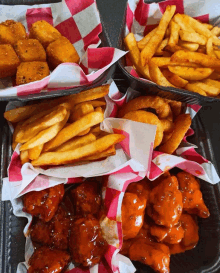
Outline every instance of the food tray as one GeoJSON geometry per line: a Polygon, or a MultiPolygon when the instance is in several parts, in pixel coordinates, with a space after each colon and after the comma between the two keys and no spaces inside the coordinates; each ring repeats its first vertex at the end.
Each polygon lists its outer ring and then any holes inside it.
{"type": "MultiPolygon", "coordinates": [[[[215,97],[206,97],[201,95],[197,93],[187,91],[187,90],[176,88],[159,86],[153,83],[145,81],[140,78],[137,78],[131,75],[125,68],[125,56],[118,61],[118,65],[124,75],[129,82],[131,87],[136,90],[141,92],[143,94],[147,94],[158,95],[165,98],[186,102],[190,104],[208,105],[208,104],[216,102],[220,102],[220,99],[215,97]]],[[[125,11],[121,28],[118,40],[117,48],[122,50],[126,50],[124,43],[124,34],[126,22],[126,8],[125,11]]],[[[163,2],[165,0],[160,0],[154,1],[144,0],[144,2],[148,4],[155,3],[163,2]]],[[[171,4],[177,4],[178,1],[171,1],[171,4]]]]}
{"type": "MultiPolygon", "coordinates": [[[[200,240],[198,245],[196,248],[185,253],[176,255],[171,258],[171,273],[191,273],[189,272],[198,273],[208,273],[220,272],[220,194],[220,184],[212,185],[201,180],[201,189],[203,193],[205,202],[210,210],[211,216],[207,219],[199,219],[200,233],[200,240]]],[[[24,261],[25,243],[25,239],[23,235],[23,229],[26,223],[26,219],[22,218],[18,218],[13,215],[11,204],[8,202],[1,202],[0,209],[0,231],[1,237],[0,246],[0,254],[2,258],[0,265],[0,272],[5,273],[15,273],[18,263],[24,261]]],[[[210,137],[208,133],[205,129],[198,114],[193,120],[192,127],[195,131],[194,137],[190,137],[190,142],[194,143],[199,147],[198,152],[203,156],[212,162],[216,166],[212,145],[210,141],[210,137]]],[[[2,105],[0,112],[0,124],[2,124],[0,137],[1,153],[1,179],[6,176],[7,169],[12,152],[11,147],[11,134],[7,122],[3,119],[4,103],[1,103],[2,105]]],[[[126,90],[126,85],[128,84],[121,76],[120,70],[115,72],[115,81],[121,91],[126,90]]],[[[149,267],[139,263],[134,263],[138,273],[153,272],[149,267]]]]}
{"type": "MultiPolygon", "coordinates": [[[[10,96],[0,97],[0,101],[16,100],[23,101],[39,99],[44,98],[44,99],[53,97],[57,97],[70,94],[78,93],[84,90],[85,90],[99,86],[106,82],[109,78],[110,79],[115,70],[116,64],[116,63],[110,67],[95,80],[91,83],[82,86],[61,90],[57,91],[53,91],[28,95],[20,96],[10,96]]],[[[25,5],[44,4],[55,3],[62,2],[59,0],[0,0],[0,5],[25,5]]],[[[100,14],[100,19],[102,26],[102,31],[99,35],[99,37],[101,41],[101,43],[99,47],[112,47],[111,42],[107,33],[102,19],[100,14]]]]}

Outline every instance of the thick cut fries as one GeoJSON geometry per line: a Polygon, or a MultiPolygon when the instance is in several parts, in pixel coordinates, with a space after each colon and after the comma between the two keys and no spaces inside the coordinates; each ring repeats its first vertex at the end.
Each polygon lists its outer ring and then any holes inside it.
{"type": "Polygon", "coordinates": [[[32,138],[20,147],[20,151],[28,149],[31,149],[35,147],[43,144],[46,143],[55,137],[65,125],[69,117],[69,111],[68,111],[64,120],[40,132],[34,137],[32,138]]]}
{"type": "Polygon", "coordinates": [[[157,30],[157,28],[154,29],[150,32],[142,39],[137,43],[138,48],[141,50],[143,50],[146,45],[150,39],[152,37],[153,37],[157,30]]]}
{"type": "Polygon", "coordinates": [[[220,60],[219,60],[216,58],[209,56],[206,55],[202,53],[195,52],[183,51],[182,50],[174,53],[171,57],[171,61],[174,62],[192,62],[201,65],[205,67],[216,68],[220,68],[220,60]]]}
{"type": "Polygon", "coordinates": [[[106,106],[106,102],[97,100],[92,101],[88,102],[95,108],[96,107],[106,106]]]}
{"type": "Polygon", "coordinates": [[[22,165],[28,162],[29,162],[29,155],[27,150],[22,151],[20,153],[20,157],[21,163],[22,165]]]}
{"type": "Polygon", "coordinates": [[[81,118],[60,131],[55,138],[48,142],[44,145],[44,151],[51,151],[51,150],[56,148],[67,141],[76,136],[83,131],[97,124],[98,124],[104,120],[104,115],[101,113],[97,112],[93,112],[86,115],[81,118]]]}
{"type": "Polygon", "coordinates": [[[175,62],[171,62],[171,57],[153,57],[152,60],[158,67],[167,67],[168,65],[173,66],[178,66],[195,67],[202,67],[194,63],[188,63],[178,62],[180,63],[175,62]]]}
{"type": "Polygon", "coordinates": [[[219,36],[220,34],[220,28],[216,26],[217,27],[214,27],[211,31],[212,34],[216,36],[219,36]]]}
{"type": "Polygon", "coordinates": [[[174,123],[174,128],[173,132],[171,136],[167,141],[167,142],[159,147],[159,151],[169,154],[172,154],[178,147],[186,133],[190,127],[191,123],[191,118],[189,114],[180,114],[176,119],[174,123]]]}
{"type": "Polygon", "coordinates": [[[28,155],[30,159],[30,160],[34,160],[38,159],[43,149],[44,144],[40,144],[42,145],[39,145],[33,148],[28,150],[28,155]]]}
{"type": "Polygon", "coordinates": [[[83,103],[81,104],[77,104],[74,108],[72,113],[70,117],[70,121],[74,121],[73,122],[77,120],[83,116],[94,111],[94,107],[89,103],[83,103]]]}
{"type": "Polygon", "coordinates": [[[198,50],[199,46],[199,44],[185,41],[179,40],[179,44],[181,47],[190,51],[194,51],[193,52],[198,50]]]}
{"type": "Polygon", "coordinates": [[[210,86],[216,87],[216,88],[220,89],[220,82],[218,81],[217,81],[210,79],[206,79],[202,81],[204,83],[210,86]]]}
{"type": "Polygon", "coordinates": [[[162,73],[157,65],[151,60],[149,63],[149,67],[150,75],[152,80],[159,85],[164,86],[169,86],[174,87],[165,77],[162,73]]]}
{"type": "Polygon", "coordinates": [[[53,151],[57,152],[61,152],[71,150],[73,150],[80,147],[90,143],[96,140],[96,136],[94,134],[90,133],[86,135],[81,137],[76,137],[68,141],[60,146],[56,149],[53,151]]]}
{"type": "Polygon", "coordinates": [[[207,41],[206,47],[206,51],[207,55],[211,56],[215,58],[216,56],[216,55],[213,49],[213,39],[211,36],[207,41]]]}
{"type": "Polygon", "coordinates": [[[84,158],[81,160],[90,161],[97,160],[105,158],[116,154],[116,151],[114,145],[112,146],[106,150],[100,153],[90,156],[84,158]]]}
{"type": "Polygon", "coordinates": [[[173,21],[171,21],[170,24],[170,37],[168,43],[169,46],[178,44],[179,36],[180,26],[176,23],[173,21]]]}
{"type": "Polygon", "coordinates": [[[73,162],[76,162],[83,158],[87,156],[93,155],[97,153],[100,153],[106,150],[113,145],[120,142],[125,138],[124,135],[116,134],[112,134],[105,136],[91,143],[86,145],[70,151],[60,152],[50,152],[44,153],[36,160],[32,161],[32,165],[34,166],[49,165],[58,165],[65,164],[73,162]]]}
{"type": "Polygon", "coordinates": [[[60,122],[66,117],[67,113],[67,109],[63,106],[59,106],[56,110],[41,118],[29,124],[26,127],[22,127],[22,128],[17,135],[16,139],[14,140],[17,142],[22,143],[26,142],[36,135],[39,132],[59,122],[60,122]]]}
{"type": "Polygon", "coordinates": [[[35,105],[28,105],[21,107],[10,110],[5,112],[4,114],[4,118],[9,121],[12,122],[18,122],[23,120],[31,116],[36,111],[38,107],[35,105]]]}
{"type": "Polygon", "coordinates": [[[216,96],[220,93],[220,89],[216,87],[209,85],[205,84],[207,83],[201,82],[194,82],[194,85],[196,85],[203,90],[204,90],[207,95],[212,96],[216,96]]]}
{"type": "Polygon", "coordinates": [[[166,46],[167,46],[168,42],[169,39],[167,38],[163,40],[157,49],[155,53],[155,55],[163,55],[163,51],[166,46]]]}
{"type": "Polygon", "coordinates": [[[156,32],[154,36],[152,36],[143,50],[142,49],[141,56],[141,62],[142,66],[145,66],[153,56],[155,53],[159,45],[162,41],[165,34],[167,28],[175,12],[176,8],[177,7],[173,5],[171,6],[167,6],[165,11],[162,17],[156,32]]]}
{"type": "Polygon", "coordinates": [[[202,80],[206,78],[211,75],[214,70],[210,68],[196,68],[192,67],[174,66],[168,66],[168,69],[173,73],[179,76],[184,79],[194,81],[198,80],[202,80]]]}
{"type": "Polygon", "coordinates": [[[180,30],[179,33],[182,40],[185,41],[199,44],[200,45],[205,45],[207,41],[207,38],[197,33],[193,33],[188,31],[182,30],[180,30]]]}
{"type": "Polygon", "coordinates": [[[182,30],[188,31],[192,33],[196,33],[194,32],[196,31],[187,24],[185,22],[183,18],[182,14],[177,13],[173,18],[174,22],[175,22],[180,26],[182,30]]]}
{"type": "Polygon", "coordinates": [[[162,71],[163,74],[169,82],[175,86],[182,88],[184,88],[188,82],[188,81],[175,74],[174,74],[168,70],[166,69],[162,71]]]}
{"type": "Polygon", "coordinates": [[[190,91],[200,94],[200,95],[207,96],[204,90],[199,87],[195,84],[193,83],[189,83],[184,87],[189,91],[190,91]]]}

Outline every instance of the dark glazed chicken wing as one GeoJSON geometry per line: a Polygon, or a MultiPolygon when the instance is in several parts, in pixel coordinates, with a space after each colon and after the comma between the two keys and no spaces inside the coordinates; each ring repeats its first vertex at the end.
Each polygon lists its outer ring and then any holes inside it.
{"type": "Polygon", "coordinates": [[[101,259],[105,253],[107,246],[105,239],[103,238],[100,226],[99,221],[91,215],[86,216],[88,217],[77,219],[73,224],[71,228],[71,232],[69,242],[69,246],[74,263],[78,263],[85,267],[92,266],[98,263],[101,259]]]}
{"type": "Polygon", "coordinates": [[[147,210],[148,215],[154,220],[156,224],[165,226],[170,227],[176,225],[178,222],[182,212],[182,195],[178,188],[178,182],[175,176],[170,176],[162,181],[154,188],[152,190],[150,194],[149,203],[147,210]]]}
{"type": "Polygon", "coordinates": [[[133,238],[137,235],[143,225],[145,209],[146,205],[146,200],[142,201],[138,198],[137,194],[126,192],[123,199],[122,204],[122,212],[121,210],[122,215],[122,219],[123,239],[125,240],[133,238]]]}
{"type": "Polygon", "coordinates": [[[71,191],[72,196],[75,203],[76,213],[76,215],[80,215],[80,216],[84,215],[93,214],[94,215],[98,213],[100,209],[101,203],[101,198],[100,187],[99,183],[93,180],[89,180],[81,184],[76,188],[71,191]]]}
{"type": "Polygon", "coordinates": [[[31,257],[29,261],[30,266],[28,270],[28,273],[60,273],[68,264],[70,260],[70,255],[65,251],[58,250],[49,248],[44,246],[37,249],[31,257]]]}
{"type": "Polygon", "coordinates": [[[64,194],[64,186],[65,185],[61,184],[41,191],[33,191],[28,193],[24,195],[23,200],[24,207],[25,211],[33,215],[34,216],[39,216],[39,218],[46,222],[50,221],[53,217],[57,210],[58,206],[62,199],[64,194]]]}
{"type": "Polygon", "coordinates": [[[189,213],[190,214],[195,214],[202,218],[206,218],[210,216],[210,213],[203,200],[202,194],[200,190],[200,185],[197,179],[192,175],[186,172],[180,172],[177,174],[177,178],[179,183],[180,191],[182,192],[183,200],[183,210],[189,213]]]}

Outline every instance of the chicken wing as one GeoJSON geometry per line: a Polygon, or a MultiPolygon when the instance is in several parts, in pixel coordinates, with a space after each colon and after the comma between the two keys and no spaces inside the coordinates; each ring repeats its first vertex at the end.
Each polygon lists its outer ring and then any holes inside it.
{"type": "Polygon", "coordinates": [[[146,204],[146,200],[142,201],[138,198],[137,194],[126,192],[123,199],[122,203],[122,207],[121,211],[122,215],[122,219],[123,239],[125,240],[133,238],[137,235],[143,225],[144,220],[144,216],[146,204]]]}
{"type": "Polygon", "coordinates": [[[98,263],[104,255],[107,248],[107,244],[104,238],[103,238],[100,226],[99,221],[91,215],[85,216],[87,217],[77,219],[73,224],[71,228],[71,232],[69,242],[69,246],[71,253],[73,259],[75,263],[78,263],[85,267],[92,266],[98,263]]]}
{"type": "Polygon", "coordinates": [[[153,188],[150,194],[149,201],[149,205],[147,208],[147,212],[150,217],[154,220],[157,225],[161,225],[169,227],[176,225],[178,222],[182,212],[183,203],[182,202],[182,195],[178,188],[178,182],[175,176],[170,176],[160,182],[160,184],[153,188]]]}
{"type": "Polygon", "coordinates": [[[70,260],[70,255],[65,251],[58,250],[43,246],[43,247],[38,248],[31,257],[29,261],[30,266],[28,270],[28,273],[59,273],[63,271],[63,270],[68,264],[70,260]]]}
{"type": "Polygon", "coordinates": [[[64,186],[65,185],[61,184],[41,191],[33,191],[28,193],[24,195],[23,200],[24,207],[25,211],[33,215],[34,216],[39,216],[39,218],[43,221],[47,222],[51,220],[55,214],[58,208],[58,206],[62,199],[64,194],[64,186]]]}
{"type": "Polygon", "coordinates": [[[190,214],[195,214],[202,218],[206,218],[210,216],[210,213],[203,200],[202,194],[200,190],[200,185],[197,179],[192,175],[188,173],[183,171],[184,172],[178,172],[177,177],[179,184],[180,191],[182,192],[183,200],[183,210],[190,214]]]}
{"type": "Polygon", "coordinates": [[[81,184],[76,188],[71,191],[72,196],[75,204],[76,214],[81,216],[91,214],[95,215],[99,212],[101,204],[101,196],[100,187],[99,183],[91,179],[81,184]]]}

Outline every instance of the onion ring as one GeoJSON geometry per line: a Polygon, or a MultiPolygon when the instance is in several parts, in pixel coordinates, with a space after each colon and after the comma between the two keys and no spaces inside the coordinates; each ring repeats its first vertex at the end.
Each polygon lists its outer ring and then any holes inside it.
{"type": "Polygon", "coordinates": [[[163,127],[163,129],[164,133],[168,133],[172,131],[173,131],[174,125],[172,121],[168,119],[162,119],[160,120],[163,127]]]}
{"type": "Polygon", "coordinates": [[[163,98],[156,96],[140,96],[130,101],[124,106],[123,106],[119,112],[119,113],[118,117],[122,117],[127,113],[131,111],[142,110],[140,109],[150,108],[155,109],[157,116],[158,114],[159,119],[163,119],[168,117],[170,114],[172,112],[168,102],[166,102],[163,98]]]}
{"type": "Polygon", "coordinates": [[[173,153],[178,147],[186,133],[190,127],[191,123],[191,118],[189,114],[181,114],[175,119],[174,124],[174,129],[172,135],[169,139],[167,139],[169,140],[159,147],[159,151],[169,154],[173,154],[173,153]]]}
{"type": "Polygon", "coordinates": [[[160,121],[156,115],[152,113],[140,110],[136,110],[138,111],[133,111],[126,113],[123,117],[124,119],[128,119],[134,121],[150,124],[155,125],[157,125],[156,134],[155,136],[154,147],[155,148],[160,145],[163,138],[163,127],[160,121]]]}
{"type": "Polygon", "coordinates": [[[182,111],[182,102],[178,101],[171,100],[169,99],[165,99],[165,100],[170,106],[174,116],[176,117],[180,115],[182,111]]]}

